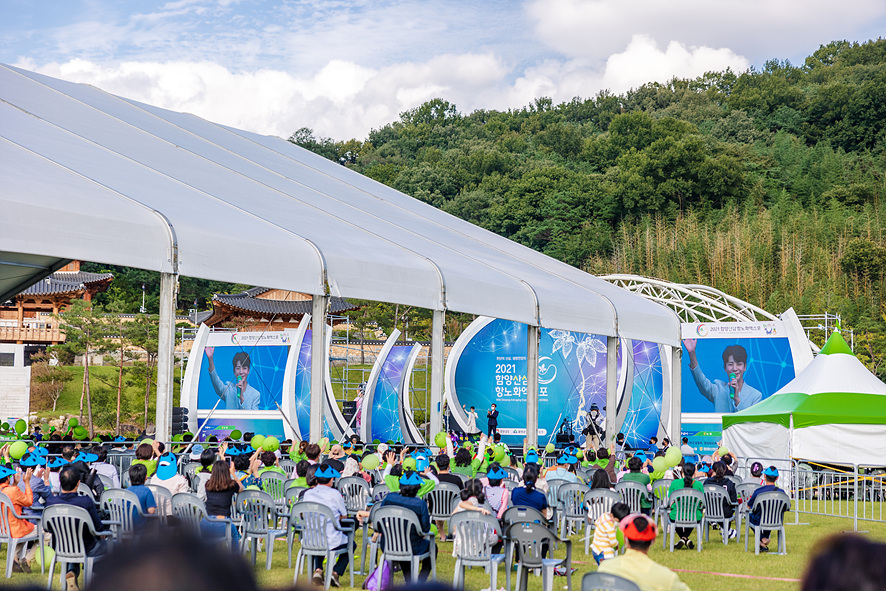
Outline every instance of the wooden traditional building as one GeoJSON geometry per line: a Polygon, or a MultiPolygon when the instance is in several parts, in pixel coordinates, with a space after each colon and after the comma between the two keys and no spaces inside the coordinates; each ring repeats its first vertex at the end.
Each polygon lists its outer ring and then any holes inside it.
{"type": "MultiPolygon", "coordinates": [[[[212,301],[213,310],[197,313],[195,320],[196,325],[204,323],[211,327],[231,327],[243,331],[255,330],[272,331],[296,328],[305,314],[311,314],[312,308],[311,295],[303,293],[284,290],[256,287],[237,294],[214,294],[212,301]]],[[[360,307],[341,297],[331,297],[328,315],[338,315],[360,307]]]]}
{"type": "Polygon", "coordinates": [[[79,299],[90,301],[98,293],[106,291],[114,277],[108,273],[101,274],[80,271],[80,261],[73,261],[63,268],[28,288],[0,306],[0,343],[8,343],[42,345],[54,345],[64,341],[64,335],[59,329],[58,321],[52,316],[65,310],[72,300],[79,299]]]}

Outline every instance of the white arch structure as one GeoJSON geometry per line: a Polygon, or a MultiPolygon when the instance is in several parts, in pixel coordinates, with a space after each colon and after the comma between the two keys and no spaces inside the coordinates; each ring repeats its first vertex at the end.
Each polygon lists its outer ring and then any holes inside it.
{"type": "Polygon", "coordinates": [[[766,320],[780,320],[778,317],[754,305],[709,286],[690,284],[681,284],[630,274],[610,274],[600,278],[633,293],[670,308],[686,323],[711,322],[752,322],[766,320]]]}

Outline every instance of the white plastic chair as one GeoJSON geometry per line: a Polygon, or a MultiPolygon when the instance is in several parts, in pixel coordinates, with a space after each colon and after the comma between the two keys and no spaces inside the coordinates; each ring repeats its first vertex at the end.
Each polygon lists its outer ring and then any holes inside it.
{"type": "Polygon", "coordinates": [[[493,546],[490,542],[490,533],[494,533],[501,537],[501,526],[497,519],[489,515],[485,515],[470,511],[463,511],[450,516],[450,531],[454,538],[454,550],[456,558],[453,586],[464,590],[465,568],[469,566],[482,566],[490,576],[490,589],[498,589],[497,582],[497,574],[498,568],[505,558],[505,554],[494,554],[492,550],[493,546]]]}
{"type": "Polygon", "coordinates": [[[94,557],[87,556],[87,551],[84,534],[88,533],[97,539],[113,536],[112,532],[96,532],[90,514],[86,509],[73,505],[55,504],[45,508],[42,515],[43,530],[51,532],[53,537],[53,546],[55,553],[50,564],[47,585],[47,589],[51,589],[52,579],[56,563],[61,563],[60,585],[65,588],[66,565],[73,563],[84,565],[84,587],[87,587],[93,569],[94,557]]]}
{"type": "MultiPolygon", "coordinates": [[[[38,526],[31,533],[24,537],[14,539],[11,535],[10,515],[17,519],[26,519],[26,517],[20,515],[15,512],[14,506],[10,499],[4,494],[0,493],[0,544],[6,544],[7,548],[6,575],[7,579],[11,577],[14,560],[19,544],[27,544],[28,542],[41,539],[41,532],[38,526]]],[[[42,556],[42,544],[41,547],[41,568],[43,563],[42,556]]]]}
{"type": "Polygon", "coordinates": [[[276,503],[270,495],[262,491],[249,490],[238,493],[235,503],[238,515],[242,518],[242,525],[243,533],[241,541],[241,550],[245,550],[247,542],[251,541],[252,564],[255,565],[258,545],[258,540],[264,540],[266,547],[266,571],[271,569],[274,542],[277,538],[286,537],[288,528],[275,528],[278,516],[276,503]]]}
{"type": "Polygon", "coordinates": [[[634,582],[617,575],[597,572],[591,572],[584,575],[582,579],[581,591],[641,591],[640,587],[634,582]]]}
{"type": "Polygon", "coordinates": [[[298,576],[303,567],[308,570],[308,557],[317,556],[325,558],[327,565],[324,584],[325,589],[329,588],[331,581],[333,561],[341,554],[347,554],[349,559],[350,587],[354,587],[354,563],[353,550],[354,528],[339,523],[329,507],[315,502],[299,502],[292,506],[289,522],[290,528],[298,531],[300,542],[300,547],[296,557],[296,562],[293,583],[298,583],[298,576]],[[330,522],[337,531],[347,534],[346,548],[337,550],[333,548],[327,537],[327,526],[330,522]]]}
{"type": "Polygon", "coordinates": [[[729,524],[737,519],[737,511],[735,511],[736,504],[732,502],[725,487],[713,484],[704,485],[705,506],[702,522],[702,527],[705,533],[705,541],[709,542],[710,526],[713,524],[718,524],[722,527],[721,531],[724,545],[728,545],[729,533],[729,524]],[[727,518],[725,508],[728,504],[733,507],[733,514],[727,518]]]}
{"type": "Polygon", "coordinates": [[[585,505],[587,508],[587,518],[588,524],[586,530],[584,539],[585,547],[585,554],[589,555],[589,548],[595,527],[596,520],[604,514],[610,512],[613,505],[621,501],[620,494],[610,489],[600,488],[598,489],[591,489],[585,496],[585,505]]]}
{"type": "Polygon", "coordinates": [[[553,591],[554,568],[558,566],[566,567],[567,590],[572,591],[572,550],[571,541],[558,539],[555,534],[542,525],[535,523],[519,522],[510,526],[507,531],[507,538],[516,545],[518,570],[515,586],[517,591],[527,591],[529,571],[540,568],[542,572],[542,591],[553,591]],[[566,558],[552,558],[554,549],[561,543],[566,547],[566,558]],[[549,558],[543,558],[546,547],[549,558]]]}
{"type": "Polygon", "coordinates": [[[783,491],[779,490],[761,493],[756,497],[754,506],[750,508],[750,512],[755,512],[759,507],[760,519],[759,525],[751,524],[749,517],[746,522],[746,529],[745,533],[746,539],[745,551],[748,552],[748,544],[749,530],[753,528],[755,539],[755,554],[759,555],[760,549],[761,531],[770,530],[779,534],[778,550],[777,554],[786,554],[786,545],[784,521],[784,513],[790,509],[790,497],[783,491]]]}
{"type": "Polygon", "coordinates": [[[423,532],[417,516],[414,512],[402,507],[392,506],[382,506],[377,510],[373,523],[373,529],[381,533],[384,544],[382,559],[394,562],[410,562],[413,582],[417,582],[419,573],[420,562],[426,558],[430,558],[431,564],[431,580],[436,580],[436,545],[434,533],[423,532]],[[430,542],[429,551],[418,556],[413,550],[411,536],[413,530],[430,542]]]}
{"type": "Polygon", "coordinates": [[[695,529],[697,540],[697,551],[702,552],[703,538],[701,526],[702,521],[697,519],[698,510],[704,510],[705,502],[704,494],[694,488],[683,488],[672,491],[669,496],[669,511],[666,515],[667,520],[666,533],[670,532],[670,551],[673,552],[675,543],[676,527],[695,529]],[[670,513],[671,510],[675,511],[672,518],[670,513]]]}

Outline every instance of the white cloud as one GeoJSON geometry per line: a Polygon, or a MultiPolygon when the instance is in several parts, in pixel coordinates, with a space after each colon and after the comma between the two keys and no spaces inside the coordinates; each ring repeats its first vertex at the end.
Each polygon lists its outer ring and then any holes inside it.
{"type": "Polygon", "coordinates": [[[663,46],[674,39],[690,46],[708,46],[727,47],[754,60],[805,54],[823,44],[835,39],[857,39],[858,30],[867,27],[874,20],[886,16],[886,3],[881,0],[841,0],[839,7],[831,0],[532,0],[527,5],[528,14],[535,22],[536,33],[542,41],[567,56],[602,61],[625,46],[635,34],[644,34],[663,46]]]}

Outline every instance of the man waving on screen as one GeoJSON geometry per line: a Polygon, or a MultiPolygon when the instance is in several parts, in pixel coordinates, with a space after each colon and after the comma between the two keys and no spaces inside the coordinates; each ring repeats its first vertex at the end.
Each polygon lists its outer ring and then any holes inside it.
{"type": "Polygon", "coordinates": [[[699,366],[696,351],[697,339],[686,339],[682,341],[686,348],[689,358],[689,367],[694,380],[700,392],[714,404],[714,412],[723,413],[731,413],[748,408],[763,400],[763,396],[760,391],[745,383],[744,378],[747,368],[747,351],[740,345],[731,345],[724,350],[722,357],[727,380],[709,380],[704,374],[699,366]]]}
{"type": "Polygon", "coordinates": [[[225,409],[259,410],[260,393],[247,383],[251,367],[251,362],[248,354],[242,351],[238,352],[233,358],[232,362],[233,366],[234,380],[223,383],[216,372],[214,360],[214,347],[205,347],[205,352],[208,362],[209,373],[213,387],[217,395],[225,402],[225,409]]]}

